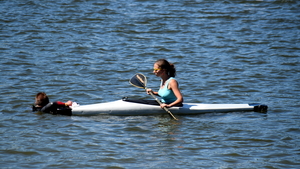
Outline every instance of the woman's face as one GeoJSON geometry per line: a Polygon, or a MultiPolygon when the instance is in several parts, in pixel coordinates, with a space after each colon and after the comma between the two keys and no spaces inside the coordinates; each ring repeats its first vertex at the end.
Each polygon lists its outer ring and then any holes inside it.
{"type": "Polygon", "coordinates": [[[164,70],[160,68],[160,66],[159,65],[155,63],[153,69],[153,73],[157,76],[159,77],[163,74],[164,70]]]}

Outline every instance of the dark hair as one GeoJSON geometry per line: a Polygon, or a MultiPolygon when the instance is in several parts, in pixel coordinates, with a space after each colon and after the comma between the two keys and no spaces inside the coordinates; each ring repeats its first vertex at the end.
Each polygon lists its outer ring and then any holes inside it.
{"type": "Polygon", "coordinates": [[[176,75],[176,70],[174,64],[170,63],[165,59],[160,59],[155,62],[161,69],[165,69],[167,73],[170,77],[175,77],[176,75]]]}
{"type": "Polygon", "coordinates": [[[35,105],[42,106],[43,107],[49,103],[49,99],[47,95],[45,95],[47,94],[43,92],[39,92],[36,96],[35,105]]]}

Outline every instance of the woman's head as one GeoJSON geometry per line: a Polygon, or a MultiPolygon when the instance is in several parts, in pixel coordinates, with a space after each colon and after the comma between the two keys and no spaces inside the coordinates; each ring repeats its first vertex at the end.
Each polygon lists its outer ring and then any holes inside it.
{"type": "Polygon", "coordinates": [[[164,70],[165,70],[167,75],[171,77],[175,77],[176,75],[176,70],[174,64],[170,63],[165,59],[160,59],[156,61],[154,65],[157,65],[159,69],[164,70]]]}
{"type": "Polygon", "coordinates": [[[45,94],[47,93],[41,92],[37,94],[35,100],[35,104],[36,106],[40,106],[43,107],[49,103],[49,99],[47,95],[45,94]]]}

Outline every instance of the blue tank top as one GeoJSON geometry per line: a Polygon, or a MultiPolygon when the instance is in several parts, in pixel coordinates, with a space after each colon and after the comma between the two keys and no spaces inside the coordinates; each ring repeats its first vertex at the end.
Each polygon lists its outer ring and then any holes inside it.
{"type": "MultiPolygon", "coordinates": [[[[164,87],[159,89],[158,94],[161,98],[161,102],[168,104],[169,104],[177,100],[177,98],[172,90],[168,89],[169,83],[171,79],[176,79],[172,77],[168,79],[165,83],[164,87]]],[[[162,82],[161,85],[162,87],[162,82]]]]}

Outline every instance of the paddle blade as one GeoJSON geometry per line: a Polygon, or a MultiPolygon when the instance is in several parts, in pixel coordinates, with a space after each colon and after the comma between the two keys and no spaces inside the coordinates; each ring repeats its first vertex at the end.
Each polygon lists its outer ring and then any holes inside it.
{"type": "Polygon", "coordinates": [[[140,88],[146,89],[147,81],[146,77],[142,74],[138,73],[139,74],[135,74],[130,80],[129,83],[134,86],[140,88]]]}

